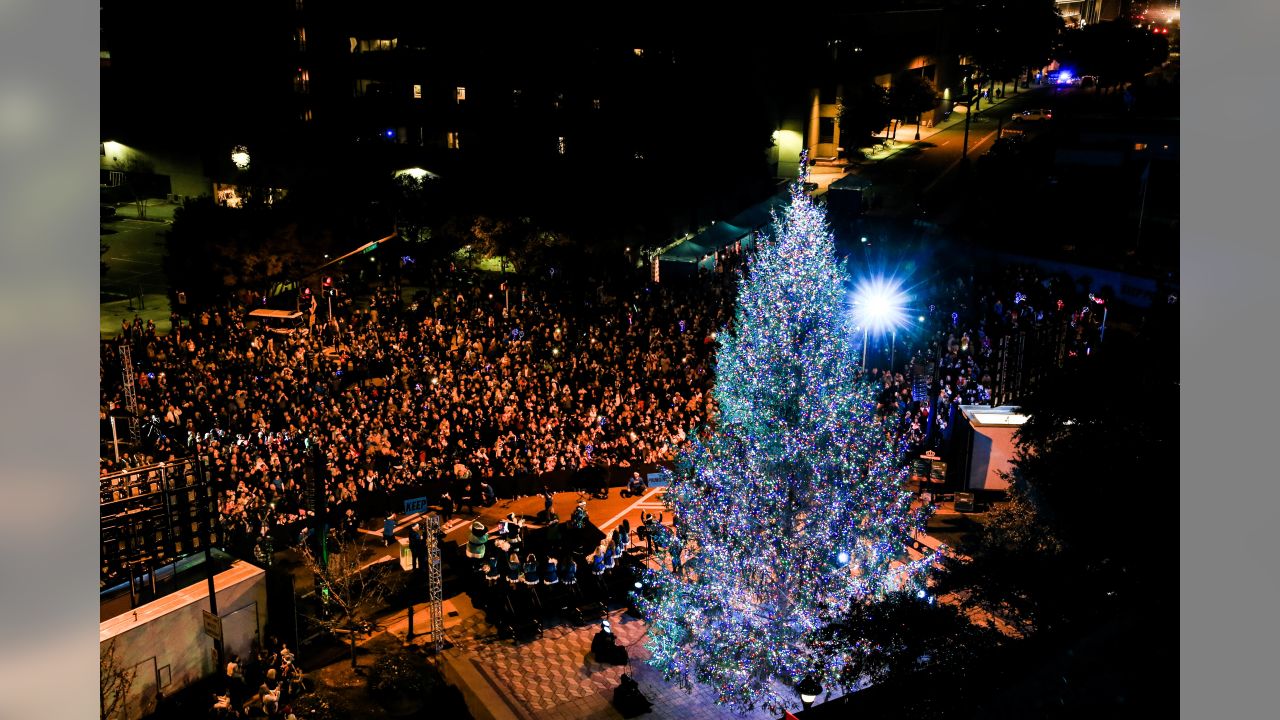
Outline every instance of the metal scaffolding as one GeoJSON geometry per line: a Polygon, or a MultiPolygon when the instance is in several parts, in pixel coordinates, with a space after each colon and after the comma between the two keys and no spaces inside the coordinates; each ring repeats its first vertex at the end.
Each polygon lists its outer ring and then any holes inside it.
{"type": "Polygon", "coordinates": [[[141,437],[137,403],[134,380],[134,372],[131,360],[131,347],[128,340],[123,340],[119,347],[122,371],[123,387],[126,408],[130,414],[129,423],[129,429],[133,449],[136,452],[140,446],[141,437]]]}
{"type": "Polygon", "coordinates": [[[439,657],[443,649],[444,641],[443,613],[442,572],[438,534],[440,530],[440,515],[432,513],[426,516],[425,527],[425,539],[427,546],[427,553],[429,577],[429,591],[431,626],[430,632],[435,656],[439,657]]]}

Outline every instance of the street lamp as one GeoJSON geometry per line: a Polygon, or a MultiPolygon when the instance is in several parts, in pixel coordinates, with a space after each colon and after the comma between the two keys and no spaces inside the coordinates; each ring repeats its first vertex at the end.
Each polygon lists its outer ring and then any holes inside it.
{"type": "Polygon", "coordinates": [[[805,710],[810,709],[817,697],[822,693],[823,689],[819,682],[813,675],[809,675],[800,683],[795,687],[800,697],[805,710]]]}
{"type": "Polygon", "coordinates": [[[243,145],[238,145],[233,148],[231,155],[231,160],[238,170],[244,170],[248,169],[250,162],[250,156],[247,148],[243,145]]]}
{"type": "Polygon", "coordinates": [[[873,329],[879,334],[887,330],[892,332],[891,367],[896,359],[896,329],[905,319],[904,306],[907,298],[896,281],[877,278],[862,282],[856,290],[854,303],[857,322],[862,326],[864,338],[862,357],[862,368],[866,369],[866,360],[868,332],[873,329]]]}

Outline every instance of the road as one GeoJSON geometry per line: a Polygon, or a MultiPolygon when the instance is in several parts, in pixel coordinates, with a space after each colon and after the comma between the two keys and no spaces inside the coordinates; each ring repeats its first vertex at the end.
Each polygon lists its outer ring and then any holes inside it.
{"type": "MultiPolygon", "coordinates": [[[[864,165],[861,174],[886,191],[882,193],[883,205],[879,212],[891,215],[911,214],[917,203],[923,203],[937,213],[950,203],[941,199],[948,188],[948,182],[958,176],[964,144],[964,123],[961,119],[883,160],[864,165]]],[[[970,122],[968,160],[973,163],[990,148],[995,139],[1000,119],[1006,126],[1013,113],[1033,107],[1052,106],[1049,88],[1036,88],[1006,98],[994,107],[982,106],[970,122]]]]}
{"type": "Polygon", "coordinates": [[[101,242],[109,246],[108,251],[101,257],[109,269],[101,281],[103,294],[138,295],[140,290],[146,294],[165,294],[168,290],[168,283],[163,270],[163,260],[165,253],[165,234],[170,226],[159,222],[122,219],[102,223],[101,242]]]}

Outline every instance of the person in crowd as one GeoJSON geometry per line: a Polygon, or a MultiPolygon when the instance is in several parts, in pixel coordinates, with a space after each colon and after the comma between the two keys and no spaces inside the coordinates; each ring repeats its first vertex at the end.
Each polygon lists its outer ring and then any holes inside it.
{"type": "Polygon", "coordinates": [[[545,585],[559,584],[558,567],[558,562],[556,558],[552,556],[548,556],[545,567],[543,571],[542,580],[545,585]]]}
{"type": "Polygon", "coordinates": [[[572,513],[569,523],[572,528],[579,530],[584,528],[589,520],[589,517],[585,501],[580,500],[572,513]]]}
{"type": "Polygon", "coordinates": [[[626,648],[619,645],[616,636],[613,634],[611,624],[608,620],[603,620],[599,630],[593,637],[591,645],[591,651],[597,662],[610,665],[626,665],[629,661],[626,648]]]}
{"type": "Polygon", "coordinates": [[[552,512],[554,496],[544,484],[540,497],[542,497],[544,506],[541,517],[544,521],[551,516],[552,512]]]}
{"type": "Polygon", "coordinates": [[[508,572],[507,576],[510,585],[514,586],[522,580],[523,572],[523,566],[517,554],[513,552],[508,555],[508,572]]]}
{"type": "Polygon", "coordinates": [[[394,513],[389,513],[384,519],[382,535],[384,542],[384,547],[395,541],[395,533],[396,525],[394,513]]]}
{"type": "Polygon", "coordinates": [[[420,570],[427,551],[427,544],[423,532],[423,528],[421,523],[416,523],[411,526],[409,537],[409,547],[411,555],[411,566],[414,571],[420,570]]]}
{"type": "Polygon", "coordinates": [[[480,561],[484,559],[486,554],[486,548],[489,541],[489,534],[483,522],[479,520],[475,520],[471,525],[469,538],[468,539],[465,553],[467,557],[475,561],[480,561]]]}
{"type": "Polygon", "coordinates": [[[633,472],[629,480],[626,489],[622,492],[623,497],[641,497],[648,488],[647,480],[641,477],[640,472],[633,472]]]}
{"type": "Polygon", "coordinates": [[[442,493],[439,499],[440,513],[442,522],[448,522],[452,517],[455,511],[455,507],[454,502],[449,491],[446,488],[442,493]]]}
{"type": "Polygon", "coordinates": [[[619,543],[625,553],[630,548],[632,543],[630,522],[628,518],[623,518],[618,528],[618,537],[619,543]]]}
{"type": "Polygon", "coordinates": [[[536,555],[530,553],[526,558],[523,568],[523,582],[529,585],[538,585],[541,581],[538,570],[538,563],[536,555]]]}

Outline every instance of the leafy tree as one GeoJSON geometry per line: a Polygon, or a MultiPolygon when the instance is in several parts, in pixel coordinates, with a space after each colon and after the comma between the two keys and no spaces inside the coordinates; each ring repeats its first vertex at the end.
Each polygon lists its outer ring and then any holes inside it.
{"type": "Polygon", "coordinates": [[[1092,25],[1065,33],[1063,40],[1063,63],[1074,65],[1078,74],[1097,75],[1099,87],[1109,87],[1140,80],[1147,72],[1167,60],[1169,51],[1167,37],[1139,29],[1119,20],[1092,25]]]}
{"type": "Polygon", "coordinates": [[[921,598],[914,592],[896,591],[877,602],[857,602],[840,621],[828,628],[832,638],[841,638],[858,649],[842,669],[842,684],[849,687],[862,683],[875,685],[898,681],[935,667],[947,668],[972,662],[975,656],[988,650],[997,643],[997,635],[992,631],[974,624],[959,608],[931,597],[921,598]]]}
{"type": "Polygon", "coordinates": [[[1022,67],[1040,67],[1047,63],[1064,23],[1053,0],[984,0],[971,2],[966,10],[961,36],[961,46],[992,83],[999,79],[1002,85],[1009,78],[1015,78],[1015,92],[1022,67]]]}
{"type": "Polygon", "coordinates": [[[1161,351],[1147,339],[1136,340],[1115,332],[1091,360],[1047,385],[1022,406],[1030,418],[1017,432],[1008,503],[994,511],[982,532],[960,549],[973,559],[956,567],[946,581],[969,592],[972,603],[1009,619],[1027,633],[1094,622],[1143,605],[1157,577],[1172,570],[1162,554],[1152,552],[1135,536],[1161,497],[1173,496],[1167,485],[1176,475],[1178,407],[1175,382],[1164,372],[1148,368],[1161,351]]]}
{"type": "Polygon", "coordinates": [[[847,87],[841,101],[838,118],[842,133],[849,133],[850,137],[855,138],[860,142],[887,126],[891,116],[888,92],[884,87],[870,83],[847,87]]]}
{"type": "MultiPolygon", "coordinates": [[[[904,119],[915,118],[917,123],[915,139],[919,141],[919,119],[921,114],[932,110],[938,106],[939,95],[936,89],[930,81],[914,73],[906,72],[896,77],[888,93],[888,103],[899,123],[904,119]]],[[[894,133],[896,138],[896,126],[894,133]]]]}

